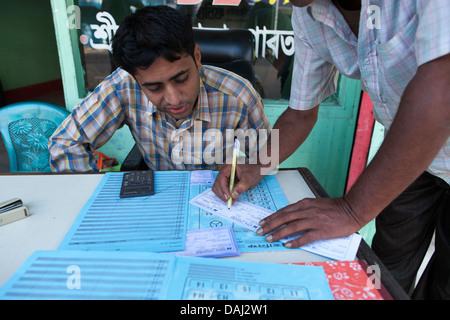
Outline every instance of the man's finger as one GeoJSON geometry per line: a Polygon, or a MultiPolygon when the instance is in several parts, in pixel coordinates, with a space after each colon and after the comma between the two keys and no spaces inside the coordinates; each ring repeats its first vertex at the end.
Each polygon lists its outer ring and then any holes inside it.
{"type": "Polygon", "coordinates": [[[287,248],[291,248],[292,249],[301,247],[307,244],[318,240],[322,240],[323,236],[321,235],[320,231],[316,230],[309,230],[297,238],[286,243],[283,245],[287,248]]]}
{"type": "Polygon", "coordinates": [[[216,178],[212,188],[213,192],[220,198],[224,201],[227,201],[230,196],[229,185],[230,174],[230,170],[231,166],[229,165],[223,165],[220,170],[216,178]]]}
{"type": "Polygon", "coordinates": [[[298,219],[303,219],[309,217],[310,213],[307,211],[311,206],[313,199],[304,199],[292,204],[291,204],[279,210],[265,218],[260,221],[259,223],[263,230],[260,230],[258,234],[266,234],[285,224],[298,219]]]}
{"type": "Polygon", "coordinates": [[[299,213],[311,207],[313,199],[304,199],[289,205],[277,211],[273,214],[267,217],[260,221],[260,225],[262,225],[271,221],[275,219],[278,219],[279,216],[284,216],[291,213],[299,212],[299,213]]]}
{"type": "Polygon", "coordinates": [[[252,189],[255,182],[254,181],[254,177],[250,174],[248,170],[251,167],[247,166],[237,166],[236,169],[236,182],[233,189],[231,193],[231,195],[234,200],[236,199],[242,194],[250,189],[252,189]]]}
{"type": "Polygon", "coordinates": [[[271,242],[277,241],[296,234],[305,232],[313,228],[314,222],[312,219],[303,219],[299,220],[295,220],[282,226],[266,236],[266,241],[271,242]]]}
{"type": "Polygon", "coordinates": [[[265,219],[260,222],[261,228],[257,230],[257,235],[265,235],[274,232],[273,235],[274,241],[278,240],[285,237],[297,232],[306,230],[312,226],[310,226],[312,219],[306,219],[306,215],[302,212],[297,212],[293,211],[287,213],[277,212],[268,217],[269,219],[265,219]],[[273,232],[278,229],[279,231],[273,232]]]}

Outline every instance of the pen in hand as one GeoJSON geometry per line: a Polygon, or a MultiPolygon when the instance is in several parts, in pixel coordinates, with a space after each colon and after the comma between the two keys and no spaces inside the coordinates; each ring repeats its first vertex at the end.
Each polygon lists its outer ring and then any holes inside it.
{"type": "Polygon", "coordinates": [[[227,203],[228,209],[230,209],[232,204],[232,199],[231,194],[234,187],[235,174],[236,170],[237,155],[239,151],[240,147],[240,144],[238,140],[236,139],[235,139],[233,151],[232,165],[231,168],[230,181],[229,186],[230,196],[228,199],[227,203]]]}

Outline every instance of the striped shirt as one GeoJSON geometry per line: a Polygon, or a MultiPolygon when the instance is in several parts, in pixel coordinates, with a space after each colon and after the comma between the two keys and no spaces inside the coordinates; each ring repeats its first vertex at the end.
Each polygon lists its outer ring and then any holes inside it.
{"type": "MultiPolygon", "coordinates": [[[[334,78],[337,71],[347,77],[354,79],[361,79],[361,87],[369,94],[374,105],[373,112],[376,120],[382,124],[388,132],[396,113],[403,93],[407,85],[417,72],[418,66],[450,53],[450,25],[447,17],[450,11],[450,0],[362,0],[358,37],[351,31],[342,15],[330,0],[315,0],[311,5],[303,8],[294,7],[292,21],[295,37],[295,58],[293,83],[291,90],[290,107],[299,110],[311,109],[335,92],[334,78]]],[[[427,169],[429,172],[440,177],[450,184],[450,138],[427,169]]]]}
{"type": "Polygon", "coordinates": [[[119,68],[109,76],[85,99],[73,109],[72,113],[58,128],[49,141],[50,164],[53,171],[98,171],[92,152],[107,142],[118,128],[124,125],[128,126],[149,168],[156,170],[183,170],[216,169],[231,156],[235,134],[241,142],[241,151],[253,155],[258,141],[256,136],[264,138],[271,128],[270,124],[265,114],[262,99],[248,81],[226,70],[210,66],[203,66],[200,72],[200,89],[196,107],[191,115],[178,124],[165,113],[161,112],[149,101],[134,78],[127,72],[119,68]]]}

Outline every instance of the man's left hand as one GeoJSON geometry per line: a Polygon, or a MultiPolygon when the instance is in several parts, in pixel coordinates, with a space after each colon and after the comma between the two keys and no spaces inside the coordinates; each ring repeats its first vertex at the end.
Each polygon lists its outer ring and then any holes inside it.
{"type": "Polygon", "coordinates": [[[317,199],[303,199],[276,212],[261,221],[261,228],[256,232],[260,235],[267,235],[265,239],[269,242],[276,241],[296,233],[305,232],[300,237],[285,244],[286,248],[297,248],[311,242],[323,239],[337,238],[347,236],[356,232],[362,228],[364,224],[358,220],[358,217],[344,198],[319,198],[317,199]]]}

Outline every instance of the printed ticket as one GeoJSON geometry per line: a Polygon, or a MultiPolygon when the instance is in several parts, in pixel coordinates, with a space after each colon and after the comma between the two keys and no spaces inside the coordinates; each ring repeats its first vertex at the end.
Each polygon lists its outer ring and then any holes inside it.
{"type": "Polygon", "coordinates": [[[190,200],[190,203],[208,212],[219,216],[255,232],[261,226],[257,223],[272,213],[272,211],[245,201],[237,200],[228,210],[226,202],[225,202],[215,195],[211,188],[207,190],[190,200]]]}

